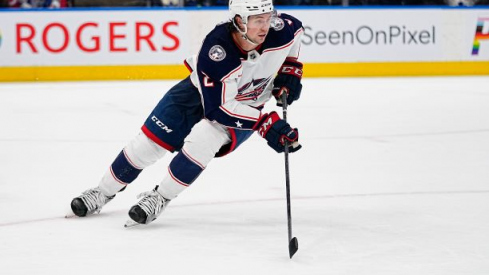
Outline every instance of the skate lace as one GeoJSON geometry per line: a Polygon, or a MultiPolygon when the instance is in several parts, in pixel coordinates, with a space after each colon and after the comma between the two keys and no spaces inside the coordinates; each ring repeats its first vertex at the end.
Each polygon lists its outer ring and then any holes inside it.
{"type": "Polygon", "coordinates": [[[164,208],[167,201],[167,200],[156,191],[152,190],[154,191],[150,191],[142,193],[137,197],[139,198],[143,197],[138,203],[138,204],[148,215],[154,215],[158,216],[158,215],[164,208]]]}
{"type": "Polygon", "coordinates": [[[83,191],[83,196],[81,198],[84,202],[88,210],[89,211],[93,211],[101,209],[101,207],[105,205],[111,198],[108,197],[101,193],[101,191],[97,188],[93,189],[90,189],[84,192],[83,191]]]}

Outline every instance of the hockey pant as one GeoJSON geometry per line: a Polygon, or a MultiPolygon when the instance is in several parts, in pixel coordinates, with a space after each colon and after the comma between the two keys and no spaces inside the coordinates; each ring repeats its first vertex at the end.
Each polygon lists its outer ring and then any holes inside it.
{"type": "MultiPolygon", "coordinates": [[[[166,198],[171,200],[192,184],[223,146],[231,142],[230,134],[227,128],[202,118],[192,129],[189,135],[185,138],[183,147],[172,160],[169,165],[165,176],[159,185],[158,191],[166,198]]],[[[109,196],[113,195],[121,190],[136,179],[143,169],[153,164],[160,159],[166,154],[167,150],[157,144],[147,137],[143,132],[132,139],[129,143],[120,153],[106,172],[100,182],[99,186],[103,193],[109,196]]]]}

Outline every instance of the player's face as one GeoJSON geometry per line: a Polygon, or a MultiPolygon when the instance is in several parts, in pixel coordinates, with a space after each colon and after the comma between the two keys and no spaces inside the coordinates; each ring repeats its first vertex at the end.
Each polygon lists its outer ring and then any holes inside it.
{"type": "Polygon", "coordinates": [[[268,33],[270,26],[272,17],[272,13],[267,13],[263,14],[250,16],[248,19],[247,29],[247,35],[250,39],[256,43],[260,44],[263,43],[268,33]]]}

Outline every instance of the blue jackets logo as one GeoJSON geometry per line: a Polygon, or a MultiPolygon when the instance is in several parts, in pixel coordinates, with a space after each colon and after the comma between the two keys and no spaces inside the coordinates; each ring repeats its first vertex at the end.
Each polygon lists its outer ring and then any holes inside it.
{"type": "Polygon", "coordinates": [[[222,46],[218,45],[215,45],[210,49],[209,54],[209,58],[214,61],[218,62],[223,60],[226,56],[226,52],[222,46]]]}

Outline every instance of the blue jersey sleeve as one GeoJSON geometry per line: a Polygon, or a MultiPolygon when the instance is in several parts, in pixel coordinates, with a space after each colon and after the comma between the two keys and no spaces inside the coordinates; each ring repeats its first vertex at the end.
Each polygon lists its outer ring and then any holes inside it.
{"type": "MultiPolygon", "coordinates": [[[[206,38],[198,55],[197,72],[203,98],[204,114],[207,119],[214,121],[226,126],[236,128],[251,129],[259,118],[246,112],[235,112],[233,108],[226,108],[226,95],[236,93],[237,89],[233,82],[233,77],[241,68],[241,61],[239,51],[233,41],[231,35],[225,26],[217,26],[206,38]]],[[[254,108],[249,106],[239,106],[245,108],[254,108]]]]}

